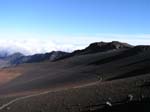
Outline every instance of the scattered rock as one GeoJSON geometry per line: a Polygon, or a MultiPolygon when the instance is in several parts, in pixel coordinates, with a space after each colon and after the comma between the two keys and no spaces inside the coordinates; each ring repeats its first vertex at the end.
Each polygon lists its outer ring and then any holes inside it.
{"type": "Polygon", "coordinates": [[[128,102],[133,101],[133,95],[131,94],[130,93],[127,97],[127,101],[130,101],[128,102]]]}
{"type": "Polygon", "coordinates": [[[110,101],[106,101],[106,105],[110,107],[112,106],[112,103],[110,101]]]}

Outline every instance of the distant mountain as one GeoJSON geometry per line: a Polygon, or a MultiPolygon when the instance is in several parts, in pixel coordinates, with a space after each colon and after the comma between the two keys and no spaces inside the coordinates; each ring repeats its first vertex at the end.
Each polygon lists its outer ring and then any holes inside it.
{"type": "Polygon", "coordinates": [[[60,51],[51,51],[53,52],[42,54],[38,54],[27,56],[25,56],[19,53],[15,54],[12,55],[4,59],[11,61],[10,62],[11,64],[15,64],[30,63],[39,62],[49,60],[50,61],[54,61],[60,58],[61,57],[62,57],[68,54],[68,53],[60,51]]]}
{"type": "Polygon", "coordinates": [[[29,56],[25,56],[21,57],[18,61],[15,62],[15,64],[28,63],[39,62],[49,60],[50,61],[54,61],[62,57],[67,55],[68,53],[67,52],[57,51],[51,51],[53,52],[42,54],[37,54],[29,56]]]}
{"type": "Polygon", "coordinates": [[[53,51],[52,50],[51,55],[49,59],[51,61],[55,61],[60,59],[69,55],[70,53],[59,51],[53,51]]]}
{"type": "Polygon", "coordinates": [[[1,50],[0,53],[0,59],[4,58],[10,55],[9,54],[7,51],[1,50]]]}
{"type": "Polygon", "coordinates": [[[70,53],[59,51],[51,51],[53,52],[42,54],[38,54],[27,56],[24,55],[20,53],[15,53],[11,55],[6,55],[0,58],[0,68],[7,67],[14,65],[16,65],[24,63],[32,63],[44,61],[48,60],[50,61],[54,61],[58,60],[58,59],[68,55],[70,53]]]}
{"type": "Polygon", "coordinates": [[[8,61],[12,64],[17,63],[15,62],[19,60],[23,57],[25,57],[23,54],[19,53],[15,53],[11,55],[9,55],[3,59],[7,61],[8,61]]]}
{"type": "Polygon", "coordinates": [[[100,52],[104,52],[112,50],[122,49],[126,49],[134,47],[133,46],[126,43],[122,43],[117,41],[114,41],[110,42],[106,43],[108,42],[96,42],[91,44],[86,48],[82,50],[77,50],[72,53],[76,55],[83,54],[93,53],[100,52]]]}
{"type": "Polygon", "coordinates": [[[150,51],[150,46],[133,46],[129,44],[116,41],[111,41],[113,42],[99,42],[91,43],[88,47],[84,48],[86,49],[78,50],[73,51],[75,52],[69,53],[61,51],[53,51],[48,53],[42,54],[38,54],[26,56],[20,53],[15,53],[11,55],[3,51],[4,52],[0,52],[0,68],[15,65],[26,63],[32,63],[46,61],[46,60],[53,61],[57,61],[63,59],[64,59],[78,55],[83,55],[96,53],[103,52],[113,51],[122,50],[127,50],[121,54],[120,53],[120,57],[124,57],[137,54],[138,53],[145,51],[150,51]]]}

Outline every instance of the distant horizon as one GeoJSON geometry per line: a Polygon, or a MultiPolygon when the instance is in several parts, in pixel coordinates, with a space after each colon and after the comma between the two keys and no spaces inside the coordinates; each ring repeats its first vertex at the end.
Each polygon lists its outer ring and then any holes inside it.
{"type": "MultiPolygon", "coordinates": [[[[29,39],[12,40],[8,40],[6,39],[0,40],[0,52],[7,53],[10,55],[16,53],[22,53],[24,55],[28,55],[41,54],[48,53],[54,51],[72,52],[75,50],[80,50],[85,48],[91,44],[91,43],[100,42],[111,42],[116,41],[129,44],[134,46],[139,45],[150,45],[148,44],[134,44],[130,43],[133,41],[128,42],[121,40],[106,40],[108,41],[102,40],[97,40],[100,38],[95,38],[92,40],[90,40],[92,38],[89,38],[89,40],[85,36],[85,38],[80,38],[77,39],[81,39],[75,42],[79,42],[79,43],[69,44],[70,40],[68,42],[66,39],[66,43],[61,43],[61,41],[51,41],[47,39],[47,40],[29,39]],[[83,40],[86,38],[88,40],[85,41],[83,40]]],[[[77,40],[76,38],[75,40],[77,40]]]]}

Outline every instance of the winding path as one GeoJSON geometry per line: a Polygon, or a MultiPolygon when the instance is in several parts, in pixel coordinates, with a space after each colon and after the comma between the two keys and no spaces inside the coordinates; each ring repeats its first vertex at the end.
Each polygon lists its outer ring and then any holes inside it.
{"type": "Polygon", "coordinates": [[[30,95],[17,98],[14,99],[5,104],[4,103],[1,107],[0,105],[0,110],[2,110],[14,103],[21,100],[33,97],[41,95],[47,94],[53,91],[47,91],[37,94],[30,95]]]}
{"type": "MultiPolygon", "coordinates": [[[[67,89],[68,88],[58,88],[60,89],[46,91],[39,93],[26,96],[19,97],[12,100],[7,103],[6,103],[1,106],[0,105],[0,110],[2,110],[6,108],[12,104],[19,101],[29,98],[42,95],[47,94],[51,92],[55,92],[67,89]]],[[[88,86],[95,84],[100,81],[96,81],[96,82],[89,83],[81,86],[81,85],[76,87],[72,87],[72,88],[76,88],[88,86]]]]}

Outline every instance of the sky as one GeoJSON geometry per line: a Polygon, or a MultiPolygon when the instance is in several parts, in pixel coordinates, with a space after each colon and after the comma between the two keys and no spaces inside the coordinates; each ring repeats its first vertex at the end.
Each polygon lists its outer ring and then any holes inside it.
{"type": "Polygon", "coordinates": [[[0,49],[4,48],[10,51],[19,51],[21,50],[27,54],[31,54],[44,52],[48,52],[52,50],[58,50],[71,51],[75,49],[81,49],[83,48],[92,42],[99,41],[111,41],[113,40],[127,42],[134,45],[141,44],[150,44],[150,0],[0,0],[0,49]]]}

